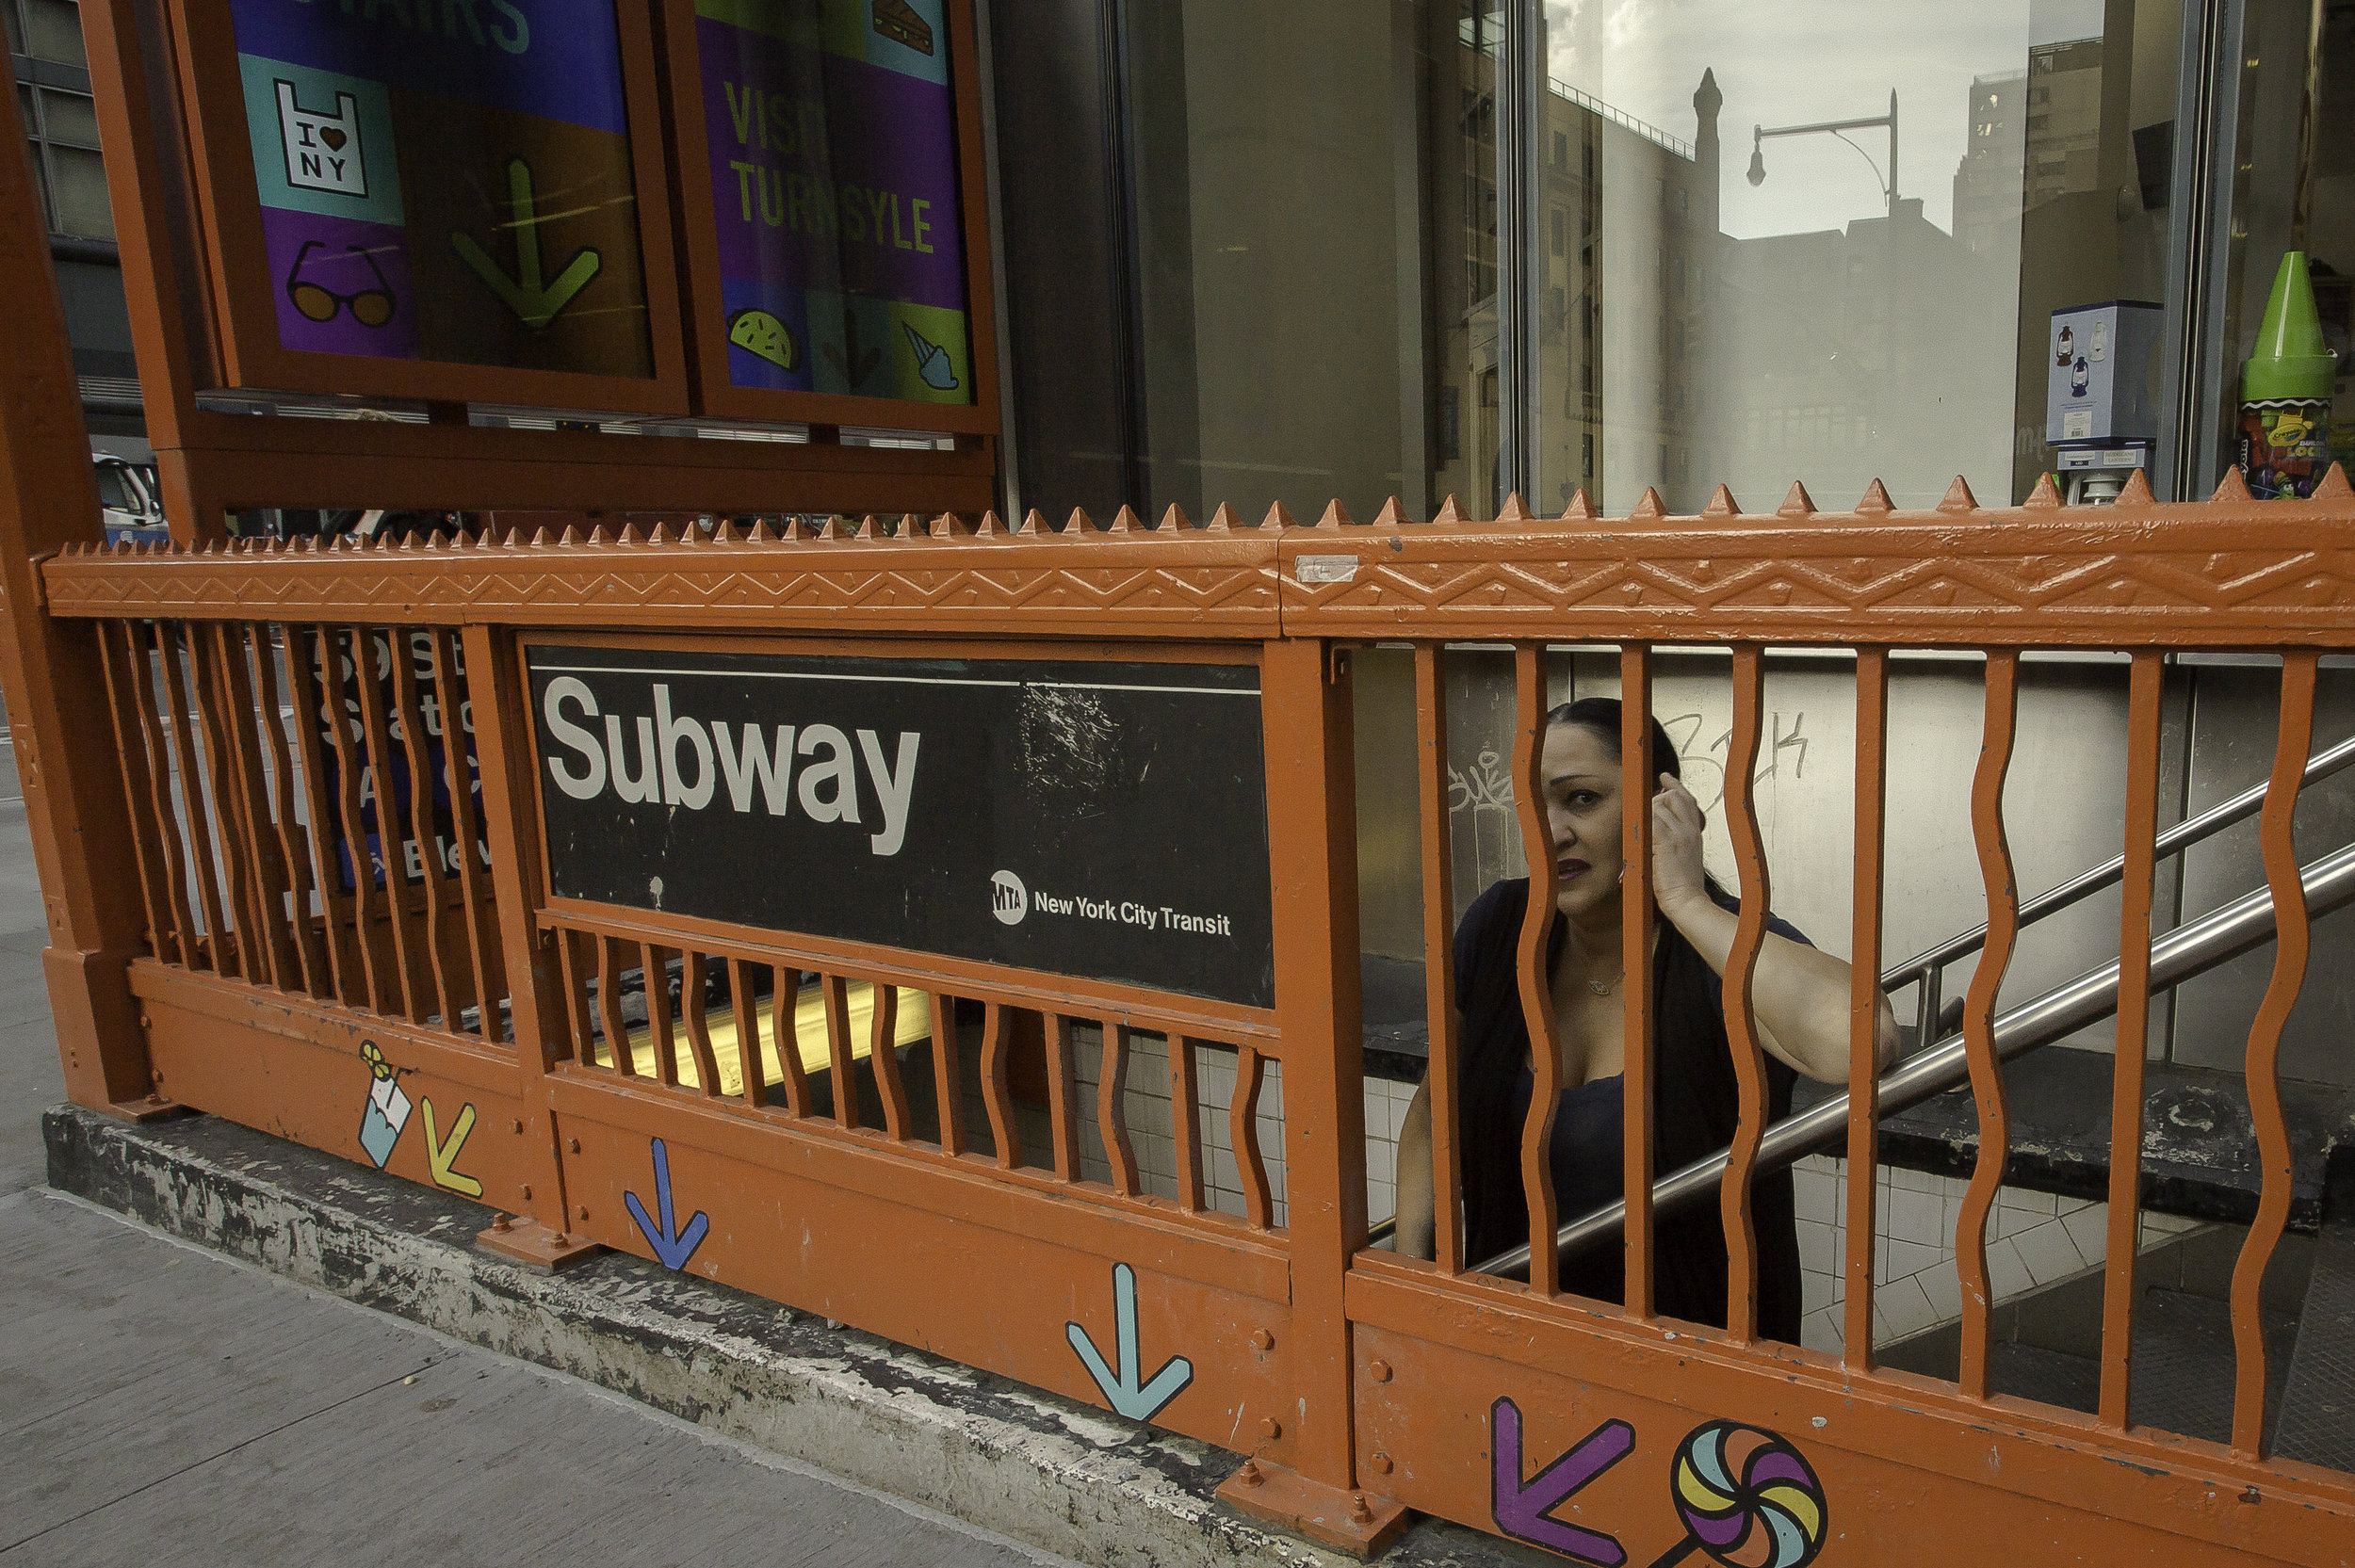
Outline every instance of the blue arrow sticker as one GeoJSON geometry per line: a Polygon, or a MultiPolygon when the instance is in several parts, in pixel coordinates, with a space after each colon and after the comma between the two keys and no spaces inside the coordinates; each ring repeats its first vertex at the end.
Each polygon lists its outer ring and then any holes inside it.
{"type": "Polygon", "coordinates": [[[698,1210],[682,1230],[674,1230],[674,1212],[671,1179],[666,1148],[660,1138],[651,1140],[659,1225],[651,1220],[642,1203],[634,1192],[625,1191],[625,1201],[633,1218],[659,1261],[669,1269],[681,1270],[708,1233],[707,1214],[698,1210]]]}
{"type": "Polygon", "coordinates": [[[1136,1421],[1147,1421],[1192,1382],[1193,1366],[1185,1357],[1171,1357],[1147,1382],[1141,1381],[1135,1273],[1128,1264],[1118,1263],[1113,1269],[1118,1371],[1116,1377],[1085,1330],[1076,1321],[1067,1322],[1067,1338],[1109,1403],[1119,1414],[1136,1421]]]}

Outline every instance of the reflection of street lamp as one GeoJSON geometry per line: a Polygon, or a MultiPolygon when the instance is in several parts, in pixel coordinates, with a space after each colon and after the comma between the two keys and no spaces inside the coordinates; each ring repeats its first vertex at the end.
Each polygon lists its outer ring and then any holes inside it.
{"type": "MultiPolygon", "coordinates": [[[[1898,105],[1896,91],[1892,89],[1887,116],[1768,128],[1754,125],[1753,155],[1746,176],[1753,187],[1762,185],[1766,172],[1762,158],[1762,139],[1815,133],[1829,133],[1852,147],[1872,166],[1870,155],[1841,133],[1850,130],[1886,126],[1890,134],[1889,176],[1882,182],[1890,218],[1896,218],[1898,198],[1894,181],[1897,164],[1898,105]]],[[[1874,167],[1876,181],[1880,181],[1880,170],[1874,167]]]]}

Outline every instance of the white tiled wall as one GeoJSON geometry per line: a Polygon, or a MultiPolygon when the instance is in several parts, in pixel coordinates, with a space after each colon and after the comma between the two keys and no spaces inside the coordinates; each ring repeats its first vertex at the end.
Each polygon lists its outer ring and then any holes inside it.
{"type": "MultiPolygon", "coordinates": [[[[1958,1318],[1961,1307],[1954,1242],[1967,1181],[1883,1166],[1876,1174],[1875,1343],[1882,1346],[1958,1318]]],[[[2102,1266],[2107,1223],[2106,1204],[2007,1187],[2000,1190],[1989,1221],[1988,1264],[1998,1302],[2102,1266]]],[[[1795,1166],[1795,1208],[1803,1278],[1802,1342],[1809,1348],[1837,1352],[1842,1348],[1846,1160],[1816,1155],[1795,1166]]],[[[2141,1217],[2140,1243],[2146,1250],[2199,1223],[2166,1215],[2146,1214],[2141,1217]]]]}

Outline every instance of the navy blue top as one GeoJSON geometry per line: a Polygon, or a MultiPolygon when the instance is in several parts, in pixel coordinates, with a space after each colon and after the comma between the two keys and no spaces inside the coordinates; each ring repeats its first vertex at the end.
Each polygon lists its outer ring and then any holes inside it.
{"type": "MultiPolygon", "coordinates": [[[[1468,1261],[1474,1263],[1527,1242],[1529,1221],[1519,1174],[1519,1144],[1534,1089],[1529,1041],[1519,1000],[1517,943],[1529,895],[1525,878],[1494,884],[1467,912],[1454,942],[1457,998],[1463,1020],[1463,1155],[1468,1261]]],[[[1654,1163],[1660,1175],[1729,1146],[1739,1120],[1739,1090],[1724,1028],[1722,980],[1675,928],[1664,921],[1651,970],[1655,1030],[1654,1163]]],[[[1558,1219],[1565,1221],[1622,1198],[1625,1078],[1615,1075],[1564,1089],[1558,1103],[1550,1149],[1558,1219]]],[[[1654,1302],[1662,1315],[1723,1326],[1729,1267],[1717,1204],[1713,1201],[1655,1224],[1654,1302]]],[[[1797,1341],[1801,1301],[1793,1184],[1787,1169],[1754,1182],[1751,1211],[1758,1242],[1760,1330],[1770,1338],[1797,1341]]],[[[1559,1289],[1616,1302],[1623,1298],[1623,1249],[1615,1239],[1561,1258],[1559,1289]]],[[[1771,1055],[1764,1056],[1769,1121],[1787,1117],[1796,1072],[1771,1055]]],[[[1770,931],[1804,945],[1807,937],[1785,922],[1770,918],[1770,931]]],[[[1567,932],[1557,920],[1549,961],[1557,956],[1567,932]]]]}

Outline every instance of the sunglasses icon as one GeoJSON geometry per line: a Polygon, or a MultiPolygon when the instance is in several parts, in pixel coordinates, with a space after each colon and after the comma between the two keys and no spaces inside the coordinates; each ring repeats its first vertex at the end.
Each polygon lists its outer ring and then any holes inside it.
{"type": "Polygon", "coordinates": [[[375,275],[378,287],[341,295],[315,282],[300,280],[311,251],[325,248],[325,242],[315,239],[303,243],[286,278],[287,295],[300,315],[317,323],[332,321],[340,310],[348,307],[353,319],[365,328],[382,327],[394,314],[395,302],[388,282],[369,249],[354,245],[345,247],[348,253],[362,256],[375,275]]]}

